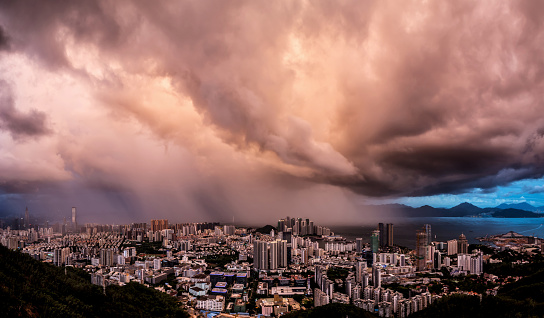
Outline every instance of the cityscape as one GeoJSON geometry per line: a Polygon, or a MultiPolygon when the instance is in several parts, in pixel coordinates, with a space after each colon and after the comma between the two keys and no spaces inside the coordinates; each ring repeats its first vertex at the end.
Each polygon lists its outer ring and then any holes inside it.
{"type": "Polygon", "coordinates": [[[444,298],[460,295],[481,298],[496,297],[501,287],[508,283],[513,283],[530,274],[520,275],[511,267],[543,262],[544,240],[534,236],[525,236],[513,231],[480,239],[483,244],[469,244],[466,235],[462,233],[446,241],[434,241],[432,224],[423,224],[413,234],[415,250],[395,244],[395,224],[379,223],[369,236],[348,240],[325,226],[314,223],[311,219],[286,216],[273,225],[252,228],[216,223],[171,223],[166,219],[153,219],[149,222],[122,225],[78,223],[77,207],[72,207],[70,217],[56,224],[32,224],[29,209],[25,210],[24,216],[14,221],[15,227],[6,226],[0,230],[0,245],[27,255],[35,260],[63,268],[77,269],[85,272],[89,282],[106,291],[106,287],[114,285],[141,284],[170,296],[192,317],[278,317],[331,304],[351,305],[379,317],[410,317],[444,298]]]}
{"type": "Polygon", "coordinates": [[[544,317],[544,0],[493,1],[363,0],[176,0],[164,1],[104,0],[82,1],[0,0],[0,317],[36,317],[317,318],[481,318],[544,317]]]}

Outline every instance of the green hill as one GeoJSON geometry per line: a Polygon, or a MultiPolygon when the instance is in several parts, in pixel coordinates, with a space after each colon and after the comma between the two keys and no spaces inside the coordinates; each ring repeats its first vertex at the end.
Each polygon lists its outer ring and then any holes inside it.
{"type": "Polygon", "coordinates": [[[264,234],[270,234],[271,230],[275,230],[273,231],[277,232],[277,229],[271,225],[265,225],[264,227],[258,228],[254,231],[264,234]]]}
{"type": "Polygon", "coordinates": [[[349,305],[336,303],[332,303],[327,305],[317,307],[307,310],[291,312],[281,317],[288,318],[320,318],[324,317],[331,318],[373,318],[378,316],[357,307],[353,305],[349,305]]]}
{"type": "Polygon", "coordinates": [[[442,298],[425,309],[410,316],[414,318],[440,317],[443,318],[474,318],[495,317],[499,318],[522,317],[544,317],[544,271],[540,271],[516,282],[508,284],[501,288],[498,296],[484,296],[480,301],[480,297],[463,295],[454,295],[442,298]]]}
{"type": "Polygon", "coordinates": [[[25,254],[8,250],[5,246],[0,246],[0,316],[5,317],[188,317],[187,313],[180,307],[176,299],[155,290],[136,283],[130,283],[125,286],[108,286],[104,295],[102,288],[91,284],[89,275],[82,270],[71,268],[64,269],[37,261],[25,254]]]}

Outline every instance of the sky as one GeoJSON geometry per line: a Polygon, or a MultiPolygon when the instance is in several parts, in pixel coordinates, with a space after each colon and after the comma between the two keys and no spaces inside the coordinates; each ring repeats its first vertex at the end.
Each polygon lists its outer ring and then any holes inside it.
{"type": "Polygon", "coordinates": [[[537,1],[190,1],[162,2],[138,1],[47,2],[37,1],[0,1],[0,216],[21,213],[27,205],[32,212],[55,220],[69,215],[71,206],[77,206],[81,219],[88,222],[133,222],[165,217],[172,221],[271,222],[288,214],[326,221],[376,220],[380,217],[364,211],[364,205],[397,202],[415,206],[428,204],[447,208],[466,201],[482,207],[525,201],[544,206],[544,51],[543,2],[537,1]]]}

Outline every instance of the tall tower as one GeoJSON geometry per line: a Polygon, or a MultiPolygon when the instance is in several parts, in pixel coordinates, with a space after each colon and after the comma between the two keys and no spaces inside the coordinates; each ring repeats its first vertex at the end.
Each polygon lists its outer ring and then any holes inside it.
{"type": "Polygon", "coordinates": [[[26,207],[25,214],[24,225],[25,229],[28,229],[29,227],[29,214],[28,207],[26,207]]]}
{"type": "Polygon", "coordinates": [[[389,246],[393,246],[394,242],[393,241],[393,224],[389,223],[387,225],[387,245],[389,246]]]}
{"type": "Polygon", "coordinates": [[[73,226],[76,231],[77,229],[77,216],[76,207],[72,207],[72,226],[73,226]]]}
{"type": "Polygon", "coordinates": [[[380,223],[378,224],[379,238],[379,246],[382,248],[386,246],[387,245],[386,236],[387,238],[386,228],[384,225],[384,223],[380,223]]]}
{"type": "Polygon", "coordinates": [[[458,251],[456,251],[460,254],[467,254],[468,252],[468,241],[465,235],[463,234],[461,234],[458,239],[458,251]]]}
{"type": "Polygon", "coordinates": [[[420,271],[425,269],[426,261],[426,254],[427,238],[427,234],[426,229],[422,229],[424,230],[420,230],[416,231],[416,267],[417,265],[416,271],[420,271]]]}
{"type": "Polygon", "coordinates": [[[371,235],[371,245],[372,253],[378,253],[379,249],[379,241],[380,231],[378,230],[374,230],[371,235]]]}
{"type": "Polygon", "coordinates": [[[430,245],[432,240],[431,229],[431,225],[429,224],[425,224],[424,227],[425,233],[426,231],[427,239],[427,245],[430,245]]]}

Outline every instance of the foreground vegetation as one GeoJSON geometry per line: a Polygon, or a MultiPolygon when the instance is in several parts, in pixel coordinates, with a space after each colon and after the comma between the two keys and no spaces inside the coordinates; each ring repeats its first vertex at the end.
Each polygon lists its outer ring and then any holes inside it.
{"type": "Polygon", "coordinates": [[[357,307],[353,305],[349,305],[336,303],[333,303],[326,305],[307,310],[304,310],[292,312],[285,315],[284,318],[320,318],[324,317],[331,318],[373,318],[378,316],[357,307]]]}
{"type": "Polygon", "coordinates": [[[90,276],[82,270],[71,268],[61,268],[34,260],[30,256],[17,252],[11,251],[0,245],[0,300],[1,316],[10,317],[188,317],[187,313],[181,308],[175,298],[155,290],[136,283],[130,283],[125,286],[108,286],[104,292],[102,288],[90,283],[90,276]]]}
{"type": "Polygon", "coordinates": [[[544,271],[541,270],[518,281],[506,285],[499,290],[498,296],[485,296],[481,298],[477,296],[457,295],[446,297],[438,301],[427,308],[411,316],[415,318],[438,317],[444,318],[455,317],[472,317],[477,318],[482,317],[544,317],[544,271]]]}

